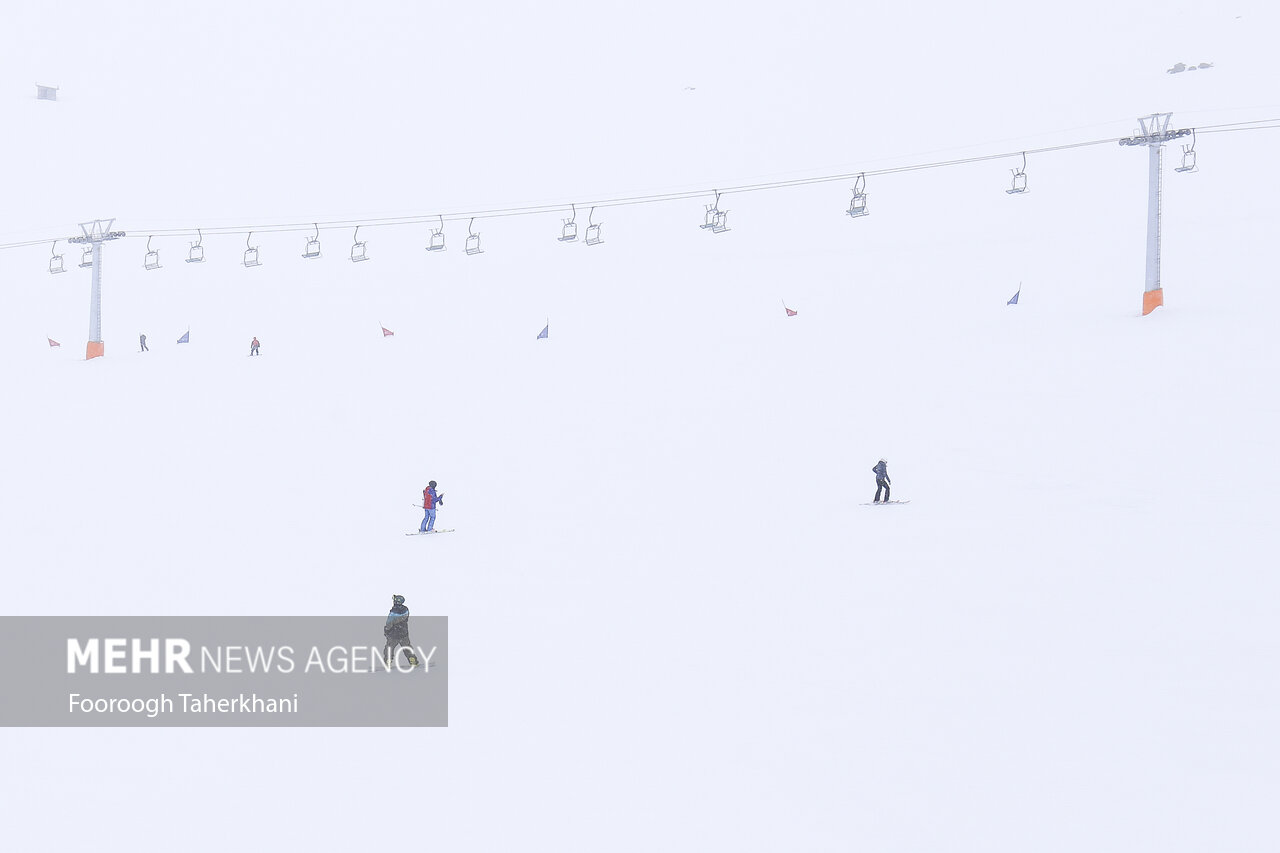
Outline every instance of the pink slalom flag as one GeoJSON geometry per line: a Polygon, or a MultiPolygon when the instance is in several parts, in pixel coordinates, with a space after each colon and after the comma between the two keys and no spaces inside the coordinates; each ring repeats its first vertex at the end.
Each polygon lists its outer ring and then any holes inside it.
{"type": "Polygon", "coordinates": [[[51,338],[48,338],[48,343],[50,347],[59,347],[62,345],[56,341],[51,338]]]}
{"type": "Polygon", "coordinates": [[[785,301],[783,301],[784,309],[787,317],[796,316],[798,312],[786,306],[785,301]]]}
{"type": "Polygon", "coordinates": [[[381,327],[383,336],[385,337],[390,336],[394,336],[394,332],[390,330],[385,327],[381,327]]]}

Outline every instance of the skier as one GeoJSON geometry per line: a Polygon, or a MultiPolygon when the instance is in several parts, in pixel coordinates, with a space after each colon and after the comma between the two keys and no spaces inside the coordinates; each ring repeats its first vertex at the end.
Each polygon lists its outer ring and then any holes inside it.
{"type": "Polygon", "coordinates": [[[146,334],[140,334],[140,352],[144,352],[149,351],[146,342],[146,334]]]}
{"type": "Polygon", "coordinates": [[[423,495],[423,507],[425,511],[424,518],[420,526],[420,533],[429,533],[433,531],[438,506],[443,506],[443,496],[436,493],[437,482],[432,480],[424,490],[423,495]]]}
{"type": "Polygon", "coordinates": [[[255,335],[252,340],[251,345],[251,350],[250,355],[253,356],[259,355],[259,347],[260,345],[258,340],[255,335]]]}
{"type": "Polygon", "coordinates": [[[881,503],[881,492],[883,489],[884,497],[883,502],[888,504],[890,493],[890,481],[887,471],[887,461],[882,457],[872,469],[876,476],[877,489],[873,503],[881,503]]]}
{"type": "Polygon", "coordinates": [[[410,641],[408,631],[409,610],[405,605],[405,598],[401,595],[393,595],[393,605],[388,615],[384,628],[385,643],[384,648],[384,658],[388,666],[394,664],[394,656],[398,647],[404,646],[410,666],[417,666],[419,662],[410,641]]]}

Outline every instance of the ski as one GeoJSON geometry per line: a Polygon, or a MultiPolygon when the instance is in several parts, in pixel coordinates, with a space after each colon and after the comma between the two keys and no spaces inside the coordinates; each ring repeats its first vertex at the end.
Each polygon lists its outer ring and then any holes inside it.
{"type": "MultiPolygon", "coordinates": [[[[405,674],[425,668],[422,663],[415,664],[411,666],[402,663],[398,665],[394,664],[388,669],[384,668],[381,663],[376,663],[367,673],[403,673],[405,674]]],[[[433,661],[429,663],[429,667],[433,668],[437,665],[433,661]]]]}
{"type": "Polygon", "coordinates": [[[437,534],[455,532],[455,529],[435,529],[437,530],[425,531],[417,531],[405,533],[406,536],[416,536],[437,534]]]}
{"type": "Polygon", "coordinates": [[[871,502],[859,504],[862,506],[872,506],[893,505],[906,504],[912,502],[909,500],[889,500],[891,501],[871,502]]]}

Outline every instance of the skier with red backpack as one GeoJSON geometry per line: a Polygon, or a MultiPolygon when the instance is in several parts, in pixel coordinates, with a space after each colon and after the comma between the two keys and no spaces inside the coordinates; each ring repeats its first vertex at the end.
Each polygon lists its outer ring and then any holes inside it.
{"type": "Polygon", "coordinates": [[[433,533],[434,523],[436,518],[437,508],[443,505],[443,495],[436,492],[437,483],[433,479],[424,490],[422,507],[426,511],[418,533],[433,533]]]}

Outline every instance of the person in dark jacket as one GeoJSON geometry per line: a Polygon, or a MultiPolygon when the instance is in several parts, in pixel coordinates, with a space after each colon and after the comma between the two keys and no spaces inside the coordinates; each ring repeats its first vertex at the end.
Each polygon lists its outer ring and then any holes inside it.
{"type": "Polygon", "coordinates": [[[146,341],[146,334],[140,334],[140,351],[149,351],[146,341]]]}
{"type": "Polygon", "coordinates": [[[255,335],[251,342],[251,350],[250,355],[255,356],[259,355],[259,350],[260,344],[258,340],[255,335]]]}
{"type": "Polygon", "coordinates": [[[438,506],[442,506],[443,495],[436,493],[437,483],[433,479],[423,491],[423,507],[425,511],[424,518],[420,526],[420,533],[429,533],[433,531],[438,506]]]}
{"type": "Polygon", "coordinates": [[[872,503],[889,502],[890,496],[890,481],[887,471],[887,461],[882,458],[878,462],[872,469],[876,476],[877,490],[872,503]],[[882,490],[884,496],[882,502],[881,497],[882,490]]]}
{"type": "Polygon", "coordinates": [[[409,610],[405,604],[405,598],[401,595],[393,595],[393,605],[388,615],[384,630],[385,643],[384,648],[384,658],[389,666],[393,664],[396,651],[400,646],[405,646],[409,666],[417,666],[419,662],[411,644],[408,631],[409,610]]]}

